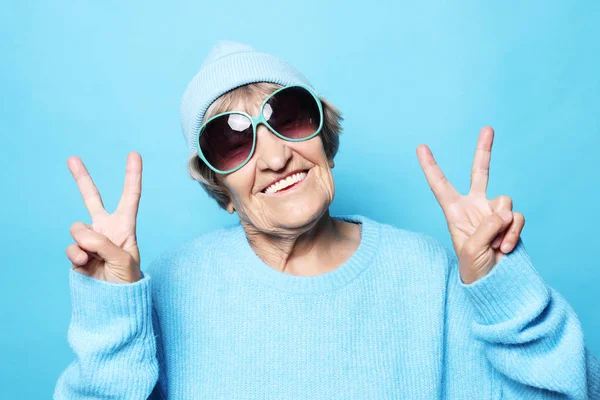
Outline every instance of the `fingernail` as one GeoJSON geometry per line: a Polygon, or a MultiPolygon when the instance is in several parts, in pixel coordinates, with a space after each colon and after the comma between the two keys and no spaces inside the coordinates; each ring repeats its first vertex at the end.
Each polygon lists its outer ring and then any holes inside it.
{"type": "Polygon", "coordinates": [[[503,210],[498,212],[498,215],[506,222],[510,221],[512,216],[512,212],[505,210],[503,210]]]}
{"type": "Polygon", "coordinates": [[[509,248],[510,248],[510,244],[508,243],[504,243],[501,248],[501,249],[504,253],[508,252],[509,248]]]}

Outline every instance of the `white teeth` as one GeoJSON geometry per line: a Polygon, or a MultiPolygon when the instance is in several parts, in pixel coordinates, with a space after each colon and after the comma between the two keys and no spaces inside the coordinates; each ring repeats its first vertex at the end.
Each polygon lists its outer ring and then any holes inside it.
{"type": "Polygon", "coordinates": [[[292,175],[284,179],[280,180],[267,188],[264,192],[267,193],[274,193],[290,186],[303,179],[308,174],[305,172],[301,172],[292,175]]]}

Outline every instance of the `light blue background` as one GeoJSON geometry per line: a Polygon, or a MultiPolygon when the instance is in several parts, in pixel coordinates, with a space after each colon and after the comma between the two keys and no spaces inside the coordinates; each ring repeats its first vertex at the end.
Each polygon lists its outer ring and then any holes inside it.
{"type": "Polygon", "coordinates": [[[548,283],[566,297],[579,316],[589,348],[600,357],[599,227],[600,63],[600,7],[598,2],[425,2],[362,2],[305,0],[284,5],[280,0],[242,1],[183,1],[174,4],[145,2],[20,1],[0,3],[1,168],[1,263],[0,398],[49,398],[58,376],[73,358],[66,340],[70,312],[66,247],[73,242],[68,229],[74,221],[91,222],[65,161],[74,154],[83,158],[102,195],[107,210],[114,211],[121,193],[127,153],[135,149],[143,156],[143,192],[138,221],[143,267],[162,251],[189,238],[233,222],[238,218],[222,211],[187,174],[185,146],[178,119],[180,97],[212,44],[219,39],[239,40],[282,57],[298,67],[322,94],[344,111],[345,129],[335,167],[336,196],[332,214],[360,213],[386,223],[432,235],[452,248],[443,213],[429,188],[414,152],[418,144],[427,143],[450,181],[464,194],[468,191],[472,159],[479,130],[489,124],[496,130],[488,196],[509,195],[527,220],[522,237],[537,270],[548,283]]]}

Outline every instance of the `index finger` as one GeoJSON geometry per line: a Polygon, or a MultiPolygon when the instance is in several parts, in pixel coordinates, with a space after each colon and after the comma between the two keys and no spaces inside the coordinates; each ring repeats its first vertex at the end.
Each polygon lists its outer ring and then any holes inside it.
{"type": "Polygon", "coordinates": [[[87,169],[80,158],[76,156],[72,156],[67,159],[67,165],[71,173],[77,184],[87,209],[93,219],[99,215],[106,213],[100,194],[91,177],[87,169]]]}
{"type": "Polygon", "coordinates": [[[458,200],[461,195],[453,186],[445,176],[436,162],[428,146],[424,145],[419,145],[417,148],[417,155],[421,166],[425,174],[427,180],[438,202],[445,211],[446,206],[458,200]]]}

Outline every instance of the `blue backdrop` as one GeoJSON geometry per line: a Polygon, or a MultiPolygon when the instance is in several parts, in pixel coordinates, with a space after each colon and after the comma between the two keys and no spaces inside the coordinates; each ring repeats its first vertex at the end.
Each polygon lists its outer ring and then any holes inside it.
{"type": "Polygon", "coordinates": [[[162,251],[185,240],[238,220],[220,209],[186,173],[187,153],[178,118],[180,96],[211,46],[219,39],[238,40],[275,54],[297,66],[323,95],[344,111],[344,131],[334,173],[337,191],[332,214],[358,213],[395,226],[428,233],[452,248],[444,217],[428,185],[414,151],[421,142],[429,145],[446,175],[463,195],[468,191],[471,165],[479,130],[489,124],[496,130],[488,197],[506,194],[514,199],[514,210],[522,212],[527,221],[521,237],[538,271],[548,283],[565,296],[580,317],[588,347],[600,357],[599,224],[598,202],[600,126],[600,2],[528,2],[361,2],[304,0],[290,5],[275,0],[233,1],[148,2],[17,1],[0,3],[1,164],[2,190],[0,211],[2,257],[0,355],[0,398],[49,398],[58,377],[74,357],[65,339],[71,315],[66,248],[73,241],[68,231],[74,221],[91,222],[65,161],[78,154],[86,164],[110,213],[115,209],[121,193],[127,153],[136,150],[143,156],[143,193],[137,221],[143,267],[162,251]]]}

